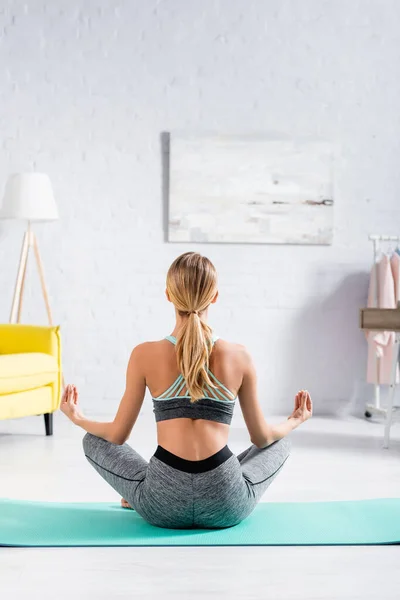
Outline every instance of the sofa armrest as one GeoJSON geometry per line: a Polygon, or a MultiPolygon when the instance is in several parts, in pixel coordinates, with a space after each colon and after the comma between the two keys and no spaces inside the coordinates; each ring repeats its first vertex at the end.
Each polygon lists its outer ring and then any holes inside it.
{"type": "Polygon", "coordinates": [[[31,352],[43,352],[55,356],[60,364],[60,341],[59,326],[42,326],[19,324],[0,324],[0,354],[9,354],[31,352]]]}
{"type": "Polygon", "coordinates": [[[0,324],[0,354],[13,354],[33,352],[42,352],[53,356],[56,358],[59,369],[57,380],[52,385],[52,402],[48,412],[53,412],[59,408],[61,398],[62,378],[60,326],[43,326],[19,324],[0,324]]]}

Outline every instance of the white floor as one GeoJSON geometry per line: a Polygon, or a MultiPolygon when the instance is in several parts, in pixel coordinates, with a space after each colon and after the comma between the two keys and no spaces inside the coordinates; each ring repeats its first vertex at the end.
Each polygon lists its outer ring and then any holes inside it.
{"type": "MultiPolygon", "coordinates": [[[[207,598],[295,600],[337,599],[388,600],[400,598],[400,546],[347,546],[343,547],[222,547],[140,548],[0,549],[0,597],[53,599],[82,598],[111,599],[118,598],[207,598]]],[[[292,433],[292,453],[284,468],[264,497],[264,501],[364,499],[378,497],[400,497],[400,424],[393,425],[390,449],[382,448],[383,426],[379,420],[314,418],[292,433]]],[[[70,424],[61,414],[56,414],[54,437],[45,438],[42,417],[0,422],[0,497],[69,501],[118,501],[116,494],[98,476],[82,456],[81,443],[83,432],[70,424]]],[[[129,442],[148,460],[156,447],[155,427],[151,416],[140,416],[129,442]]],[[[249,445],[248,434],[243,428],[232,428],[228,446],[236,453],[249,445]]],[[[271,422],[280,422],[275,416],[271,422]]]]}

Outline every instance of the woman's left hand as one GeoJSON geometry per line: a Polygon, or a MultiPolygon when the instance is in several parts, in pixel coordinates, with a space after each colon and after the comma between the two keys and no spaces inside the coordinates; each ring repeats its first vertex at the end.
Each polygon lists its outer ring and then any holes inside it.
{"type": "Polygon", "coordinates": [[[68,384],[65,388],[61,401],[60,410],[74,423],[83,417],[78,404],[78,393],[75,385],[68,384]]]}

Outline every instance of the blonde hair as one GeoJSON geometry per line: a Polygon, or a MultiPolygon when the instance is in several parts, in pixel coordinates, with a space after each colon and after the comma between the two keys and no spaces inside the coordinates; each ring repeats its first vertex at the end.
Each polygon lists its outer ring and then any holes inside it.
{"type": "Polygon", "coordinates": [[[191,402],[195,402],[203,396],[205,383],[214,388],[216,387],[208,375],[209,360],[212,349],[212,329],[201,319],[201,314],[211,303],[217,292],[217,274],[214,266],[209,259],[194,252],[188,252],[177,257],[170,267],[167,274],[166,285],[169,297],[181,316],[188,315],[177,335],[176,349],[177,363],[180,371],[185,380],[188,393],[191,397],[191,402]]]}

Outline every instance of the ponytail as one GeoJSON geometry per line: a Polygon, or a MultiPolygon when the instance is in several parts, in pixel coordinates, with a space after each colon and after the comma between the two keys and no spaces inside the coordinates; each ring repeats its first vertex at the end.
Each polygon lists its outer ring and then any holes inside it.
{"type": "Polygon", "coordinates": [[[211,380],[208,373],[209,361],[212,348],[212,330],[200,317],[197,312],[194,311],[189,313],[188,319],[184,323],[177,337],[176,349],[177,363],[180,371],[185,379],[188,392],[191,398],[191,402],[195,402],[203,396],[205,383],[213,388],[217,387],[211,380]]]}
{"type": "Polygon", "coordinates": [[[195,402],[204,396],[204,385],[217,389],[208,374],[209,362],[213,344],[212,339],[212,329],[201,319],[201,314],[212,302],[217,292],[217,278],[215,268],[209,259],[193,252],[188,252],[178,257],[172,264],[168,271],[167,278],[167,289],[171,300],[181,316],[187,315],[177,336],[176,353],[178,367],[186,383],[187,391],[191,398],[191,402],[195,402]]]}

